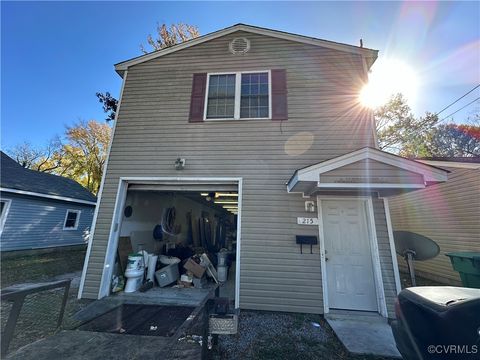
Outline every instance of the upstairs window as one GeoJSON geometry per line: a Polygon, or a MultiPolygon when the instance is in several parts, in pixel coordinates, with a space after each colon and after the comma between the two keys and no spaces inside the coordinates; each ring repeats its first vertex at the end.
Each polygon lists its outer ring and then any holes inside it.
{"type": "Polygon", "coordinates": [[[235,97],[236,75],[234,74],[226,74],[222,75],[210,75],[209,79],[207,107],[207,113],[206,115],[208,119],[227,119],[234,118],[235,97]]]}
{"type": "Polygon", "coordinates": [[[223,74],[209,74],[206,96],[205,117],[206,120],[250,119],[266,119],[271,118],[270,83],[270,71],[258,71],[253,72],[242,72],[223,74]]]}
{"type": "Polygon", "coordinates": [[[80,210],[67,210],[64,222],[64,225],[63,230],[77,230],[81,212],[80,210]]]}

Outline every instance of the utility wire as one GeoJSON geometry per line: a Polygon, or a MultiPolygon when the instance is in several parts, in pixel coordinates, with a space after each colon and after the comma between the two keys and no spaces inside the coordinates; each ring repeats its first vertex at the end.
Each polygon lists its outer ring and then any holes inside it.
{"type": "Polygon", "coordinates": [[[480,97],[477,97],[477,98],[467,104],[454,112],[450,114],[442,119],[438,121],[437,120],[437,124],[445,120],[451,116],[453,116],[453,115],[467,107],[477,101],[480,100],[480,97]]]}
{"type": "MultiPolygon", "coordinates": [[[[480,84],[479,84],[459,98],[444,108],[440,111],[435,114],[436,115],[438,116],[441,113],[459,101],[472,92],[476,89],[480,87],[480,84]]],[[[443,121],[442,119],[441,121],[443,121]]]]}

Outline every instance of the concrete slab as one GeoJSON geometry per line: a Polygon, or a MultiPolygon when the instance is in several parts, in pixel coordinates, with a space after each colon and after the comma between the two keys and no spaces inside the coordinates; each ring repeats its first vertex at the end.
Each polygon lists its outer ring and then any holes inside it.
{"type": "Polygon", "coordinates": [[[325,318],[337,336],[350,353],[357,354],[367,354],[379,356],[384,356],[398,358],[402,358],[397,349],[391,328],[386,319],[377,314],[357,312],[345,312],[343,313],[336,313],[328,314],[325,318]]]}

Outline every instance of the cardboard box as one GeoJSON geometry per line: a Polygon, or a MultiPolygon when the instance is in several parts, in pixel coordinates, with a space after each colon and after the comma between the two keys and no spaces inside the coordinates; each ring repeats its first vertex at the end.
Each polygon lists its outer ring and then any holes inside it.
{"type": "Polygon", "coordinates": [[[203,276],[206,270],[204,267],[199,264],[198,264],[193,260],[191,258],[187,260],[188,261],[184,264],[184,268],[192,273],[195,277],[200,278],[203,276]]]}

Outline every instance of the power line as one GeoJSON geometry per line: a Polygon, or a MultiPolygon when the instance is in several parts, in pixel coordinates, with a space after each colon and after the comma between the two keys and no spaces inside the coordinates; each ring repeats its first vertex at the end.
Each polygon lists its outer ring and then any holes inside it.
{"type": "MultiPolygon", "coordinates": [[[[435,114],[436,115],[438,116],[441,113],[459,101],[472,92],[476,89],[480,87],[480,84],[479,84],[459,98],[444,108],[440,111],[435,114]]],[[[443,121],[442,119],[441,121],[443,121]]]]}
{"type": "Polygon", "coordinates": [[[437,124],[445,120],[451,116],[453,116],[453,115],[467,107],[477,101],[480,100],[480,97],[477,97],[477,98],[467,104],[454,112],[449,115],[445,117],[441,120],[438,121],[437,124]]]}

